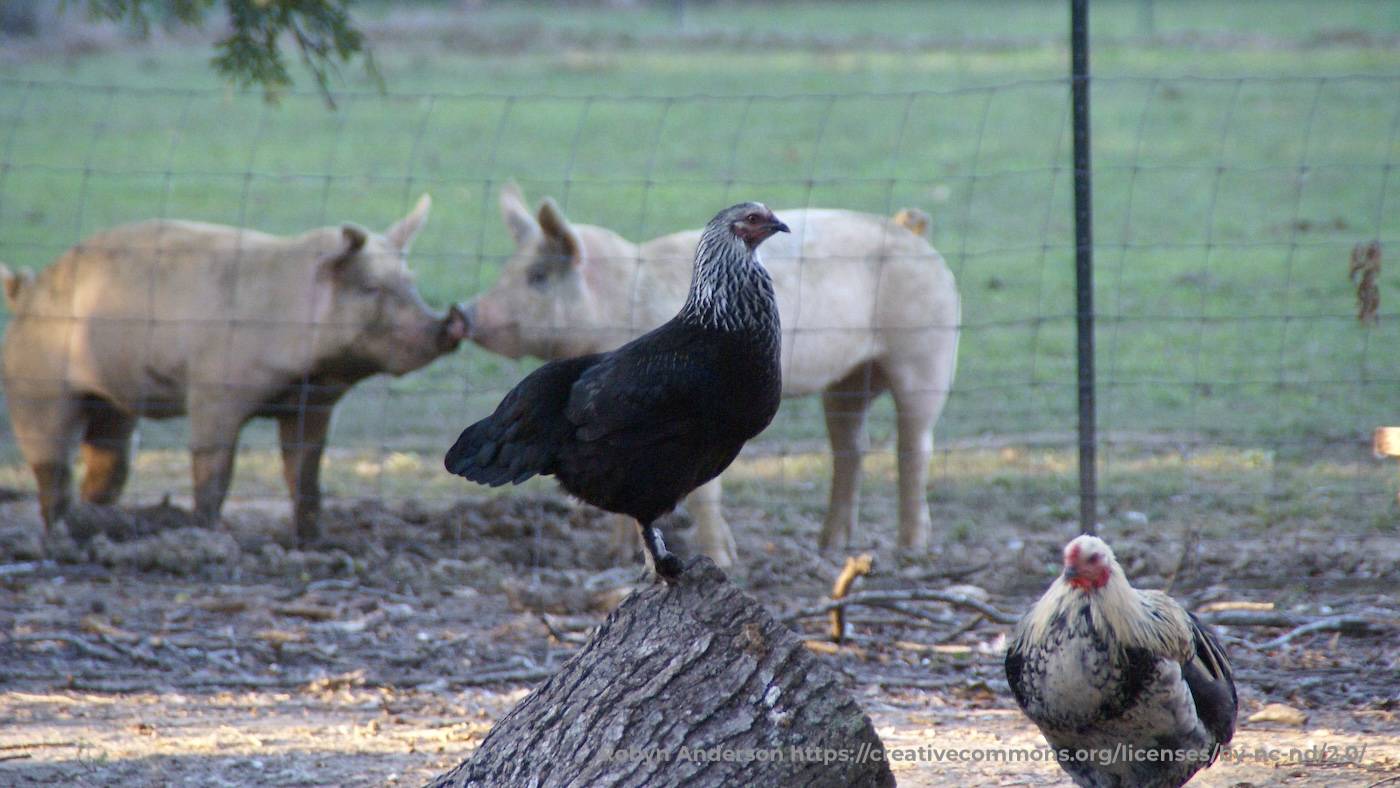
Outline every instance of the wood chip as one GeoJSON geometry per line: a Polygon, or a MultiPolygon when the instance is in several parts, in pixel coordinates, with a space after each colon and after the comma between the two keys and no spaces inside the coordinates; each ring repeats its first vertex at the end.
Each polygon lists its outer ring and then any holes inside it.
{"type": "Polygon", "coordinates": [[[304,642],[308,639],[305,632],[274,629],[263,629],[252,634],[254,638],[276,645],[304,642]]]}
{"type": "Polygon", "coordinates": [[[973,650],[971,646],[958,644],[928,644],[904,640],[897,640],[892,643],[896,648],[919,653],[933,653],[955,655],[970,655],[973,650]]]}
{"type": "Polygon", "coordinates": [[[249,606],[248,601],[238,598],[220,597],[191,600],[191,604],[204,610],[217,613],[239,613],[245,611],[249,606]]]}
{"type": "Polygon", "coordinates": [[[1263,707],[1248,718],[1249,723],[1276,723],[1294,726],[1302,726],[1307,722],[1308,716],[1305,712],[1285,704],[1279,703],[1272,703],[1263,707]]]}
{"type": "Polygon", "coordinates": [[[1203,605],[1196,609],[1197,614],[1202,614],[1226,611],[1271,611],[1275,609],[1274,603],[1268,602],[1228,601],[1218,601],[1203,605]]]}
{"type": "Polygon", "coordinates": [[[314,604],[302,604],[291,603],[287,604],[275,605],[270,609],[279,615],[302,618],[315,621],[326,621],[336,617],[336,610],[332,608],[314,604]]]}
{"type": "Polygon", "coordinates": [[[819,640],[807,639],[802,642],[809,651],[822,654],[835,655],[845,654],[864,659],[868,659],[868,654],[865,649],[855,645],[834,643],[826,640],[819,640]]]}
{"type": "Polygon", "coordinates": [[[81,628],[88,633],[100,635],[119,641],[130,643],[139,642],[142,638],[138,634],[115,626],[95,615],[88,615],[81,620],[81,628]]]}

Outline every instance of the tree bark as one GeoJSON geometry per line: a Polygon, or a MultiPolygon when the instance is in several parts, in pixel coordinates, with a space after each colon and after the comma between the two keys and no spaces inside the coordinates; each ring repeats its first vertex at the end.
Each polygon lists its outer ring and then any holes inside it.
{"type": "Polygon", "coordinates": [[[431,783],[433,788],[460,788],[476,785],[587,786],[732,785],[886,786],[895,784],[874,726],[843,686],[843,679],[809,653],[795,633],[775,621],[759,603],[736,588],[708,558],[694,560],[674,586],[658,585],[634,593],[609,616],[580,651],[496,724],[470,759],[431,783]]]}

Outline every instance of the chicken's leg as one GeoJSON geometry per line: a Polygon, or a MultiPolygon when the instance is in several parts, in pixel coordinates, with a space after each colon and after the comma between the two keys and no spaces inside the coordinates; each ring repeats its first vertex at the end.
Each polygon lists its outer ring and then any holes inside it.
{"type": "Polygon", "coordinates": [[[661,531],[651,522],[643,523],[639,521],[643,542],[652,560],[656,572],[661,578],[669,583],[674,583],[683,571],[682,561],[666,547],[661,531]]]}

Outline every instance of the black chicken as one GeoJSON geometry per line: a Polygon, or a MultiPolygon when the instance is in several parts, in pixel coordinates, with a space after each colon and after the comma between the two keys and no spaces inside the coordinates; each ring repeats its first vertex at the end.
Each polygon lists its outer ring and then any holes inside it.
{"type": "Polygon", "coordinates": [[[1064,550],[1064,572],[1016,626],[1004,661],[1008,681],[1019,706],[1041,730],[1065,770],[1079,786],[1176,787],[1214,761],[1219,747],[1232,740],[1238,706],[1231,666],[1221,646],[1211,631],[1170,597],[1160,591],[1140,591],[1130,586],[1107,543],[1086,534],[1071,541],[1064,550]]]}
{"type": "Polygon", "coordinates": [[[741,203],[718,213],[708,224],[699,240],[688,298],[673,320],[611,352],[549,362],[525,378],[506,396],[492,415],[465,429],[444,458],[448,471],[489,486],[519,483],[535,475],[554,475],[566,491],[599,508],[633,517],[640,523],[644,542],[659,575],[671,581],[683,571],[680,560],[667,549],[654,521],[674,508],[691,491],[720,474],[732,462],[744,444],[771,423],[781,396],[779,315],[770,276],[759,261],[755,248],[775,233],[789,231],[762,203],[741,203]]]}

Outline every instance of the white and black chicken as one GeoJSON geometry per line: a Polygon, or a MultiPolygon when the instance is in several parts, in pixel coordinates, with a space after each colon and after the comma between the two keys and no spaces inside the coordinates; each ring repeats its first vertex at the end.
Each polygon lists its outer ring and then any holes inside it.
{"type": "Polygon", "coordinates": [[[1179,786],[1214,761],[1220,747],[1232,740],[1238,701],[1230,663],[1214,634],[1176,601],[1160,591],[1140,591],[1129,585],[1109,545],[1094,536],[1082,535],[1064,547],[1064,571],[1015,627],[1004,662],[1008,681],[1020,707],[1040,729],[1062,766],[1079,786],[1179,786]]]}

